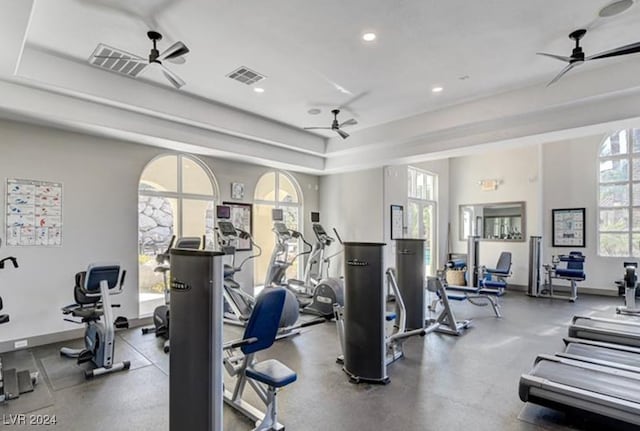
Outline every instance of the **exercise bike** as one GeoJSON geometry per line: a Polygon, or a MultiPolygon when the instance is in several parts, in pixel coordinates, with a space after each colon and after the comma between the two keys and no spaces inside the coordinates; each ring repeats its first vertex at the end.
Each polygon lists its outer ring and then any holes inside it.
{"type": "Polygon", "coordinates": [[[276,236],[276,243],[270,259],[269,269],[265,281],[265,286],[282,286],[295,294],[298,301],[301,312],[317,315],[327,319],[334,318],[334,304],[344,305],[344,284],[342,279],[325,276],[325,270],[328,266],[331,259],[339,253],[325,258],[325,249],[336,240],[328,235],[319,222],[319,213],[312,213],[313,230],[316,236],[316,242],[313,246],[306,241],[300,232],[290,229],[283,223],[283,214],[281,209],[272,209],[273,231],[276,236]],[[303,280],[287,279],[286,273],[299,257],[306,254],[310,255],[307,262],[303,280]],[[295,254],[291,253],[291,242],[299,238],[310,250],[295,254]],[[318,272],[312,274],[312,269],[315,264],[318,272]]]}
{"type": "Polygon", "coordinates": [[[84,371],[86,379],[105,374],[130,369],[130,361],[114,363],[115,339],[115,328],[121,329],[128,328],[128,320],[124,317],[119,317],[113,320],[112,308],[120,305],[111,303],[110,296],[122,293],[126,272],[120,270],[119,264],[91,264],[86,271],[77,273],[75,277],[74,296],[76,303],[62,308],[62,313],[80,319],[79,321],[68,318],[63,320],[79,324],[87,324],[84,336],[85,349],[75,349],[64,347],[60,349],[60,355],[77,359],[78,364],[92,362],[96,368],[84,371]]]}
{"type": "MultiPolygon", "coordinates": [[[[170,349],[169,332],[169,326],[170,294],[167,274],[170,269],[170,251],[174,244],[176,238],[174,234],[171,239],[165,252],[159,253],[156,257],[157,266],[154,271],[162,274],[163,278],[164,294],[165,303],[159,306],[154,309],[153,318],[154,326],[144,327],[141,330],[143,334],[153,333],[158,337],[165,337],[163,348],[164,353],[169,353],[170,349]]],[[[180,239],[175,243],[175,248],[192,249],[199,249],[205,242],[203,238],[202,242],[200,237],[185,237],[180,239]]]]}
{"type": "MultiPolygon", "coordinates": [[[[38,382],[39,376],[39,372],[31,372],[27,370],[18,371],[14,368],[8,369],[3,368],[2,360],[0,358],[0,405],[12,399],[19,398],[21,394],[34,391],[34,385],[38,382]]],[[[0,260],[0,269],[4,269],[7,261],[11,262],[14,268],[19,268],[17,258],[13,257],[7,257],[0,260]]],[[[10,320],[9,314],[0,314],[0,324],[7,324],[10,320]]],[[[4,305],[0,296],[0,310],[2,310],[4,305]]]]}

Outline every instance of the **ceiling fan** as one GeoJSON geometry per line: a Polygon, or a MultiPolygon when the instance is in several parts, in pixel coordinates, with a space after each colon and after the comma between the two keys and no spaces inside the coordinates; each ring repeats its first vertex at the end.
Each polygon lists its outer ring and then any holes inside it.
{"type": "Polygon", "coordinates": [[[555,83],[573,68],[581,65],[587,61],[632,54],[640,52],[640,42],[626,45],[586,57],[580,45],[580,40],[587,34],[587,29],[578,29],[569,34],[569,38],[575,41],[575,46],[570,57],[546,53],[536,53],[539,55],[550,57],[568,63],[566,67],[547,84],[547,87],[555,83]]]}
{"type": "MultiPolygon", "coordinates": [[[[152,41],[153,45],[148,56],[147,64],[143,70],[147,67],[153,65],[160,68],[166,78],[178,89],[185,85],[185,82],[176,74],[161,63],[165,60],[176,63],[180,63],[184,60],[183,56],[189,52],[188,48],[183,42],[179,41],[175,43],[161,53],[157,48],[157,41],[161,40],[162,36],[159,32],[153,31],[148,31],[147,34],[148,38],[152,41]]],[[[110,56],[94,55],[94,58],[120,59],[123,57],[117,56],[110,56]]],[[[145,58],[139,57],[139,58],[143,63],[145,58]]]]}
{"type": "Polygon", "coordinates": [[[344,139],[347,139],[350,135],[341,129],[345,126],[357,125],[357,121],[352,118],[345,121],[339,124],[337,117],[340,112],[340,109],[335,109],[330,112],[335,116],[330,127],[304,127],[305,130],[332,130],[339,134],[338,135],[344,139]]]}

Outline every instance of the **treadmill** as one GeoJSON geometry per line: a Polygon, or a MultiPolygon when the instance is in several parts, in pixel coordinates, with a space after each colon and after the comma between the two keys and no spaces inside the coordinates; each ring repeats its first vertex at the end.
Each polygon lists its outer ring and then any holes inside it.
{"type": "Polygon", "coordinates": [[[573,359],[547,355],[539,355],[535,362],[534,368],[527,374],[521,376],[519,386],[519,394],[521,401],[530,402],[555,409],[569,407],[597,414],[640,426],[640,373],[634,372],[573,359]]]}
{"type": "Polygon", "coordinates": [[[612,343],[635,347],[640,347],[640,323],[619,319],[611,319],[583,316],[574,316],[568,332],[569,337],[612,343]]]}

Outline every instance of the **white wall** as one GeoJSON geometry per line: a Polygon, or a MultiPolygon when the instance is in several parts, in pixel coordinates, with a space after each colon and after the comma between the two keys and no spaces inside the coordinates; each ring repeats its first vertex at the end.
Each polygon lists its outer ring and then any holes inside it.
{"type": "Polygon", "coordinates": [[[466,204],[491,203],[521,201],[526,201],[526,242],[504,242],[480,241],[480,264],[494,267],[501,251],[510,251],[512,255],[512,269],[513,275],[510,280],[511,284],[526,285],[528,281],[528,237],[532,235],[540,235],[540,220],[541,208],[539,188],[542,186],[539,171],[539,150],[537,145],[505,151],[491,152],[470,156],[454,158],[450,160],[449,178],[450,182],[450,215],[452,239],[452,252],[466,253],[466,241],[459,240],[459,205],[466,204]],[[500,179],[501,183],[496,191],[481,192],[479,183],[483,179],[500,179]]]}
{"type": "Polygon", "coordinates": [[[548,262],[552,255],[565,254],[574,249],[566,248],[552,248],[552,214],[552,209],[565,208],[585,208],[586,228],[585,248],[576,248],[586,254],[585,269],[587,279],[579,287],[590,288],[617,294],[617,287],[613,284],[614,280],[622,278],[623,262],[630,258],[600,257],[597,252],[598,202],[598,159],[599,147],[606,136],[599,135],[591,137],[559,142],[543,144],[543,197],[543,211],[544,217],[543,246],[544,260],[548,262]]]}
{"type": "MultiPolygon", "coordinates": [[[[86,268],[89,263],[103,261],[119,261],[128,272],[124,293],[116,299],[122,306],[117,313],[133,319],[138,316],[137,265],[137,192],[139,177],[146,164],[164,150],[156,148],[13,122],[0,121],[0,175],[3,181],[0,190],[1,225],[0,237],[4,238],[6,178],[21,178],[63,182],[63,246],[58,248],[34,247],[0,247],[0,256],[15,255],[19,260],[20,268],[16,270],[10,268],[0,271],[0,295],[4,298],[6,312],[11,315],[11,324],[1,326],[0,341],[54,333],[79,327],[62,320],[61,307],[72,302],[72,291],[75,273],[86,268]]],[[[269,168],[203,157],[203,161],[212,169],[219,183],[223,200],[229,199],[231,182],[236,181],[245,183],[245,202],[251,202],[256,181],[269,168]]],[[[318,209],[317,176],[295,174],[304,194],[305,214],[318,209]]],[[[252,281],[252,271],[250,264],[240,281],[252,281]]],[[[307,234],[311,234],[310,225],[305,223],[307,234]]]]}
{"type": "MultiPolygon", "coordinates": [[[[336,228],[344,241],[379,242],[384,241],[383,230],[383,168],[377,168],[368,170],[324,176],[320,177],[320,202],[321,222],[330,233],[332,228],[336,228]]],[[[330,275],[334,276],[343,274],[342,261],[342,254],[331,263],[330,275]]]]}

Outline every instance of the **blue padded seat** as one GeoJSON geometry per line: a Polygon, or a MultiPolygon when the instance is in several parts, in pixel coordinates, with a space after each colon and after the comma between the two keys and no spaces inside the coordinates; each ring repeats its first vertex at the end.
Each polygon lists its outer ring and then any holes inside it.
{"type": "Polygon", "coordinates": [[[447,292],[447,298],[451,300],[462,301],[466,300],[467,299],[467,295],[463,294],[457,294],[449,292],[447,292]]]}
{"type": "Polygon", "coordinates": [[[388,321],[392,321],[396,319],[396,313],[392,312],[387,312],[385,316],[385,320],[388,321]]]}
{"type": "Polygon", "coordinates": [[[557,276],[574,278],[583,280],[587,277],[586,276],[583,270],[579,269],[561,269],[559,268],[555,271],[557,276]]]}
{"type": "Polygon", "coordinates": [[[447,267],[453,269],[461,269],[465,267],[466,267],[466,263],[464,260],[460,259],[452,259],[447,262],[447,267]]]}
{"type": "Polygon", "coordinates": [[[505,281],[497,280],[488,280],[486,279],[482,281],[483,287],[490,288],[505,288],[507,284],[506,283],[505,281]]]}
{"type": "Polygon", "coordinates": [[[498,276],[503,276],[507,277],[510,275],[510,271],[512,262],[512,256],[511,252],[502,252],[499,257],[496,268],[485,268],[486,273],[494,274],[498,276]]]}
{"type": "Polygon", "coordinates": [[[297,380],[297,374],[282,363],[274,359],[270,359],[258,363],[246,369],[246,375],[251,378],[272,387],[278,388],[283,387],[297,380]]]}

